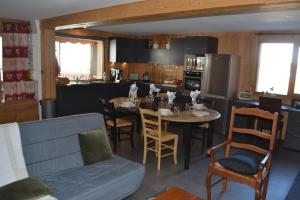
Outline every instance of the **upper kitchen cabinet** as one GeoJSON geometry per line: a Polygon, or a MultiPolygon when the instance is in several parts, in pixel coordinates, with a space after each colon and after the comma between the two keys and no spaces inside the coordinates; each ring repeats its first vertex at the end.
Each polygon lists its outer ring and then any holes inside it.
{"type": "Polygon", "coordinates": [[[173,38],[175,39],[171,39],[170,44],[170,57],[169,55],[170,60],[170,64],[179,65],[183,65],[184,63],[184,53],[185,39],[183,38],[173,38]]]}
{"type": "Polygon", "coordinates": [[[149,49],[146,48],[147,44],[147,40],[143,39],[136,39],[135,42],[135,49],[133,50],[133,54],[135,54],[135,62],[140,63],[148,63],[150,60],[150,53],[151,53],[149,49]]]}
{"type": "Polygon", "coordinates": [[[205,53],[217,53],[218,44],[218,40],[215,38],[203,36],[199,37],[175,38],[170,40],[170,48],[148,48],[148,40],[142,39],[132,39],[119,37],[111,38],[109,48],[109,62],[131,62],[140,63],[163,64],[184,65],[184,54],[192,54],[203,55],[203,57],[205,53]]]}
{"type": "Polygon", "coordinates": [[[190,54],[205,55],[205,53],[217,53],[218,45],[218,39],[216,38],[204,36],[199,36],[201,37],[195,37],[179,38],[171,39],[170,44],[170,64],[179,65],[184,65],[184,55],[186,54],[190,54]]]}
{"type": "Polygon", "coordinates": [[[109,50],[109,61],[112,62],[135,62],[135,53],[133,52],[135,49],[135,40],[126,38],[116,37],[118,38],[112,38],[110,39],[109,50]]]}
{"type": "Polygon", "coordinates": [[[109,62],[126,62],[131,63],[135,62],[140,63],[146,63],[148,62],[150,58],[149,51],[146,51],[146,40],[140,39],[133,39],[118,37],[114,38],[110,38],[109,47],[109,62]]]}
{"type": "Polygon", "coordinates": [[[148,49],[149,55],[149,59],[148,63],[155,64],[169,64],[169,50],[167,49],[148,49]]]}

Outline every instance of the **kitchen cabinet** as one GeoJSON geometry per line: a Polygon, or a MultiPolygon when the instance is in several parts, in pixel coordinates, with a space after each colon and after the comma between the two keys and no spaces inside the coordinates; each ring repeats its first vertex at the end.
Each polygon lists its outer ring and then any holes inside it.
{"type": "Polygon", "coordinates": [[[124,38],[118,37],[119,38],[114,38],[110,39],[109,52],[109,61],[112,62],[135,62],[135,52],[134,54],[135,46],[135,40],[133,39],[124,38]]]}
{"type": "Polygon", "coordinates": [[[173,38],[175,39],[171,39],[170,44],[170,53],[169,60],[170,64],[179,65],[184,65],[184,54],[185,38],[173,38]]]}
{"type": "Polygon", "coordinates": [[[300,151],[300,115],[300,111],[298,112],[289,112],[288,117],[286,133],[284,145],[287,148],[295,150],[300,151]]]}
{"type": "Polygon", "coordinates": [[[204,56],[206,52],[207,53],[217,53],[218,45],[218,39],[216,38],[204,36],[196,36],[198,37],[177,38],[171,39],[170,44],[170,64],[179,65],[184,65],[184,54],[200,55],[204,56]]]}
{"type": "Polygon", "coordinates": [[[147,40],[141,39],[136,39],[134,43],[135,43],[134,46],[133,52],[132,52],[135,59],[134,59],[136,63],[148,63],[150,59],[150,51],[146,50],[147,40]]]}
{"type": "Polygon", "coordinates": [[[216,38],[209,37],[203,36],[198,37],[176,38],[170,40],[170,49],[160,49],[146,48],[148,40],[144,39],[134,39],[118,37],[110,38],[109,53],[109,62],[128,62],[159,64],[163,64],[184,65],[184,54],[192,54],[203,55],[206,53],[217,53],[218,41],[216,38]]]}
{"type": "Polygon", "coordinates": [[[169,50],[167,49],[148,49],[149,51],[150,58],[148,62],[148,63],[155,64],[169,64],[169,50]]]}

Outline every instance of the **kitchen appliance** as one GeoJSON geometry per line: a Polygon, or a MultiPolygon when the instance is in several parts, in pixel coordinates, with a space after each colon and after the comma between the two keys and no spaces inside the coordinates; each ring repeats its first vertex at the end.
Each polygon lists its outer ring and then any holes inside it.
{"type": "Polygon", "coordinates": [[[239,93],[239,99],[246,100],[252,100],[252,92],[247,91],[243,91],[239,93]]]}
{"type": "Polygon", "coordinates": [[[205,64],[205,59],[206,59],[204,55],[190,54],[185,54],[185,63],[184,61],[185,69],[188,70],[204,70],[205,64]]]}
{"type": "Polygon", "coordinates": [[[206,54],[204,74],[203,84],[202,91],[202,95],[207,98],[211,99],[216,102],[215,107],[221,114],[221,118],[215,122],[215,131],[219,133],[226,134],[228,126],[232,102],[237,96],[238,89],[239,83],[239,69],[240,59],[237,55],[223,54],[206,54]]]}
{"type": "Polygon", "coordinates": [[[117,69],[111,68],[110,71],[110,81],[114,81],[113,82],[122,80],[122,73],[123,71],[119,69],[117,69]]]}
{"type": "Polygon", "coordinates": [[[139,78],[138,74],[134,73],[130,73],[129,79],[133,81],[135,81],[139,80],[139,78]]]}
{"type": "Polygon", "coordinates": [[[197,90],[201,91],[202,89],[204,74],[205,62],[205,58],[203,55],[189,54],[185,54],[184,71],[184,76],[183,83],[185,90],[192,91],[197,90]]]}
{"type": "Polygon", "coordinates": [[[204,71],[196,70],[184,70],[184,86],[185,90],[193,91],[197,90],[201,91],[202,87],[203,78],[204,74],[204,71]]]}

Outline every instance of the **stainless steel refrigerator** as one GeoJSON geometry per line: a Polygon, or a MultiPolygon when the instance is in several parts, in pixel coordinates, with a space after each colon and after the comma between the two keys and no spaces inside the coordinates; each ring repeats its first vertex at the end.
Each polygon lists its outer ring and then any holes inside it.
{"type": "Polygon", "coordinates": [[[216,121],[214,129],[217,133],[226,134],[227,132],[230,115],[231,104],[232,100],[236,98],[238,90],[239,85],[240,59],[238,56],[229,54],[206,54],[205,68],[204,83],[202,89],[202,95],[206,98],[212,99],[215,103],[215,109],[221,113],[221,118],[216,121]]]}

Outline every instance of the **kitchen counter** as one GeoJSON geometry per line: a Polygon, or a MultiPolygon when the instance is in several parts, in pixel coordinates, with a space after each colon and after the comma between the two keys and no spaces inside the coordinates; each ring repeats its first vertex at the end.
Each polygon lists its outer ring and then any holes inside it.
{"type": "MultiPolygon", "coordinates": [[[[238,99],[233,103],[238,106],[240,105],[244,106],[243,105],[250,107],[258,107],[259,105],[259,101],[257,100],[246,100],[238,99]]],[[[282,104],[281,109],[282,111],[291,112],[300,112],[300,109],[292,107],[291,105],[286,104],[282,104]]]]}

